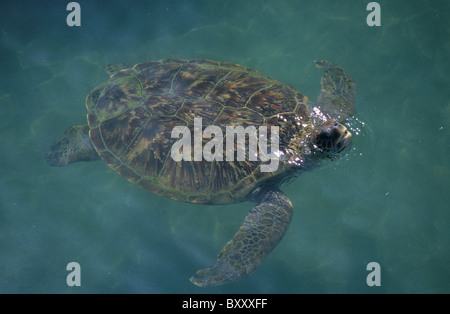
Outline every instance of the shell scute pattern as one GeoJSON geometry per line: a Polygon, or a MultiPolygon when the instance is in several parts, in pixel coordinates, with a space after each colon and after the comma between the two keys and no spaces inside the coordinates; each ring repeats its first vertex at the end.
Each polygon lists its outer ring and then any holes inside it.
{"type": "MultiPolygon", "coordinates": [[[[218,125],[225,132],[225,126],[249,126],[276,125],[280,127],[280,133],[287,139],[301,133],[302,126],[287,120],[285,116],[301,114],[308,123],[307,98],[292,88],[253,70],[237,65],[206,60],[189,60],[167,59],[159,61],[140,64],[113,74],[110,80],[93,90],[87,99],[88,121],[91,128],[90,135],[95,148],[108,165],[130,181],[155,193],[179,200],[204,203],[224,203],[237,200],[247,194],[262,180],[281,173],[285,168],[281,166],[279,172],[263,174],[259,170],[261,161],[232,161],[222,162],[190,161],[174,162],[170,156],[171,147],[179,139],[171,138],[172,129],[177,126],[189,126],[193,137],[193,128],[194,118],[203,117],[203,128],[210,125],[218,125]],[[280,119],[280,113],[285,114],[280,119]]],[[[280,143],[280,150],[285,150],[289,143],[283,140],[280,143]]]]}

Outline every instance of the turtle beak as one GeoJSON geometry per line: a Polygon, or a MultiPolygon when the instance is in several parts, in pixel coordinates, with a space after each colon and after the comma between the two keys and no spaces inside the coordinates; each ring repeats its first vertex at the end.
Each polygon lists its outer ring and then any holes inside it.
{"type": "Polygon", "coordinates": [[[335,130],[339,136],[335,146],[336,148],[336,152],[340,152],[351,145],[351,141],[352,135],[343,124],[337,124],[339,125],[335,126],[335,130]]]}

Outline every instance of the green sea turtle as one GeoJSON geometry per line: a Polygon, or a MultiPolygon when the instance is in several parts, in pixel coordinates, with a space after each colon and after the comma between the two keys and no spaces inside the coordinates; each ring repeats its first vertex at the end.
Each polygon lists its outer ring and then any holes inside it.
{"type": "MultiPolygon", "coordinates": [[[[215,265],[197,272],[190,280],[198,286],[214,286],[234,281],[253,272],[284,235],[291,220],[293,205],[279,187],[303,171],[316,165],[320,159],[338,153],[351,144],[351,135],[341,123],[353,113],[356,84],[340,67],[325,61],[316,61],[316,65],[324,71],[321,81],[321,91],[313,108],[308,98],[292,87],[277,81],[254,70],[238,65],[207,60],[189,60],[167,59],[145,63],[129,67],[123,65],[106,67],[111,79],[93,89],[86,99],[88,125],[69,127],[44,156],[51,166],[64,166],[76,161],[102,159],[110,167],[131,182],[154,193],[184,202],[222,204],[243,201],[252,201],[256,203],[237,232],[218,255],[215,265]],[[228,126],[255,126],[278,127],[278,149],[272,145],[280,165],[273,171],[262,171],[263,159],[250,160],[247,150],[244,160],[186,160],[176,161],[171,156],[171,148],[180,139],[172,136],[172,130],[178,126],[185,126],[192,131],[195,118],[202,118],[203,126],[217,126],[224,130],[228,126]]],[[[250,135],[240,145],[248,148],[250,135]]],[[[233,149],[237,150],[239,145],[237,141],[233,149]]],[[[209,141],[203,137],[202,145],[209,141]]]]}

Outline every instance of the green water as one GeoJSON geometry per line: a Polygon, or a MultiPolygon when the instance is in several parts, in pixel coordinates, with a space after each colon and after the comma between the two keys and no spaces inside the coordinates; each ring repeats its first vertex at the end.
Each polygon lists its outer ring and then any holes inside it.
{"type": "Polygon", "coordinates": [[[1,1],[0,11],[0,292],[45,293],[450,293],[450,207],[450,79],[450,1],[381,1],[381,27],[369,27],[366,23],[368,1],[92,1],[81,1],[81,27],[69,27],[66,23],[68,1],[1,1]],[[217,206],[184,204],[157,196],[129,183],[101,162],[77,163],[64,168],[50,168],[41,157],[66,126],[85,123],[84,99],[93,87],[105,80],[104,65],[119,62],[134,63],[167,58],[204,58],[243,64],[294,86],[314,100],[319,91],[320,72],[313,65],[313,59],[327,59],[344,67],[358,84],[357,113],[346,125],[354,131],[354,145],[342,158],[302,175],[283,189],[294,203],[294,216],[286,236],[265,261],[250,277],[225,286],[202,289],[191,284],[188,279],[196,270],[213,264],[217,253],[236,232],[252,203],[217,206]],[[366,282],[368,262],[379,262],[381,269],[381,287],[369,287],[366,282]],[[78,262],[81,267],[81,287],[67,287],[68,262],[78,262]]]}

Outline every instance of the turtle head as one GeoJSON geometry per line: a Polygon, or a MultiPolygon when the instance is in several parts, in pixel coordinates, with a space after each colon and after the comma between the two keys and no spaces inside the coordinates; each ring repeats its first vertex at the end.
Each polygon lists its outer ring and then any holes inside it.
{"type": "Polygon", "coordinates": [[[347,130],[345,126],[333,120],[329,120],[317,128],[311,137],[312,143],[322,151],[332,153],[338,153],[351,145],[351,140],[352,134],[347,130]]]}

